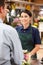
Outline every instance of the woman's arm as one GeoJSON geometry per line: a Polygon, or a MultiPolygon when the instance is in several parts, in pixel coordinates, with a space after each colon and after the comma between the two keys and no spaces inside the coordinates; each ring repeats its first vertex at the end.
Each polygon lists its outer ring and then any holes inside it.
{"type": "Polygon", "coordinates": [[[36,44],[34,49],[29,53],[31,56],[35,54],[36,52],[37,54],[37,52],[40,48],[40,44],[36,44]]]}

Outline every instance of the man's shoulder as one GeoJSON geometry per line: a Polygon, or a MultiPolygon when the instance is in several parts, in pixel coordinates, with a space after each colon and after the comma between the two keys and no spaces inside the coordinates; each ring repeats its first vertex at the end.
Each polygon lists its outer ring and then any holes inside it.
{"type": "Polygon", "coordinates": [[[3,31],[5,31],[10,32],[15,31],[15,27],[14,29],[12,26],[5,24],[1,24],[1,26],[0,26],[3,31]]]}

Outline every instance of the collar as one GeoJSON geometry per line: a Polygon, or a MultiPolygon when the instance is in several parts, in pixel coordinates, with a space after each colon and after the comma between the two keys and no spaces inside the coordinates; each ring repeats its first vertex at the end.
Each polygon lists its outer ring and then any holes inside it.
{"type": "Polygon", "coordinates": [[[4,20],[0,19],[0,23],[3,23],[3,21],[4,20]]]}
{"type": "Polygon", "coordinates": [[[22,27],[21,29],[23,30],[27,30],[31,28],[30,24],[26,29],[25,29],[22,27]]]}

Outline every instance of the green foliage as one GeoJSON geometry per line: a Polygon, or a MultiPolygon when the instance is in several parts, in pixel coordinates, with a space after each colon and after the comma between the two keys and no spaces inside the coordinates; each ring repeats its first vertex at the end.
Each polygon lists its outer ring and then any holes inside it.
{"type": "Polygon", "coordinates": [[[16,27],[17,26],[17,22],[13,23],[12,21],[11,25],[12,27],[16,27]]]}
{"type": "Polygon", "coordinates": [[[22,63],[22,65],[31,65],[31,63],[27,61],[24,60],[22,63]]]}

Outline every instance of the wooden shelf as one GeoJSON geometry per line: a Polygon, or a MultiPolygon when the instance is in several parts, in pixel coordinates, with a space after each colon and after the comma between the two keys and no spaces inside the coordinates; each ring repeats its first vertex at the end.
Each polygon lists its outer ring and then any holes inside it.
{"type": "Polygon", "coordinates": [[[24,1],[20,1],[16,0],[12,0],[10,1],[6,1],[6,3],[13,3],[11,2],[15,3],[18,3],[30,5],[33,5],[35,3],[24,1]]]}
{"type": "Polygon", "coordinates": [[[24,1],[12,0],[5,2],[8,3],[18,3],[30,5],[41,6],[43,6],[43,4],[39,4],[30,2],[24,1]]]}

